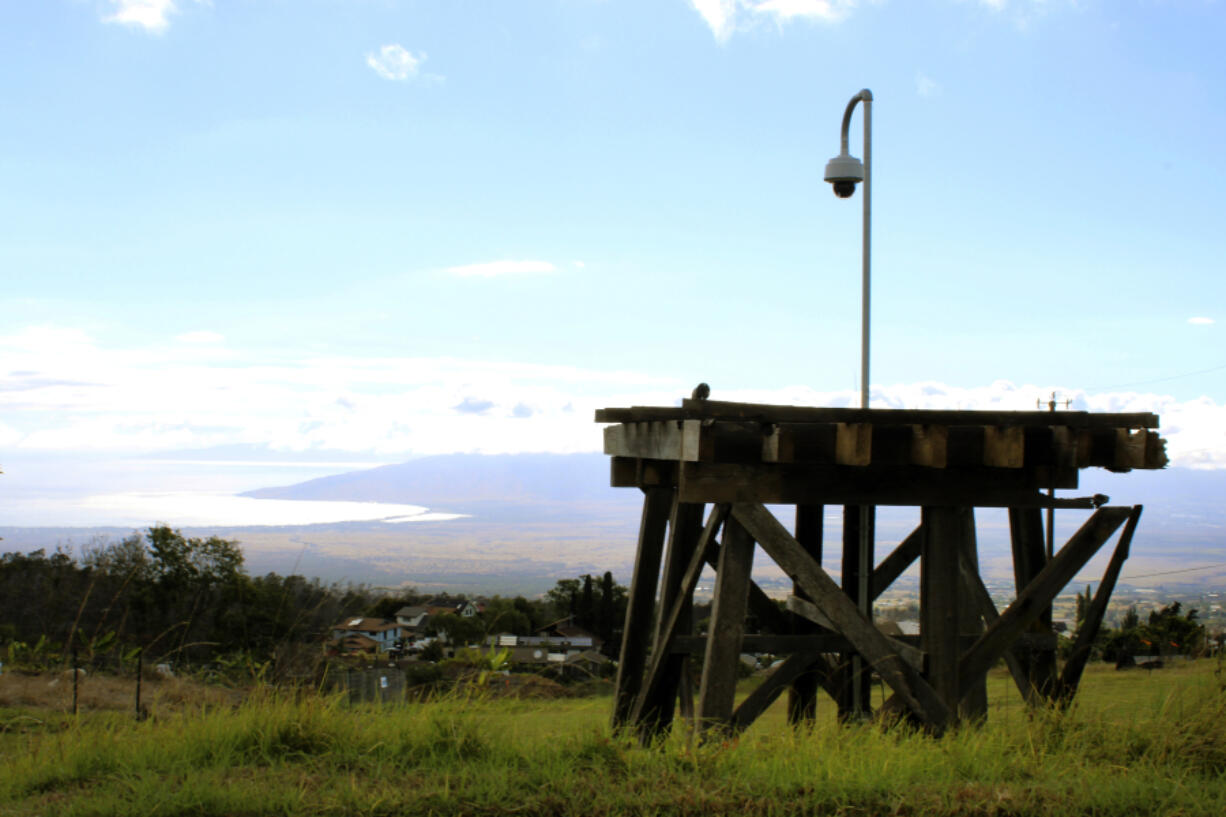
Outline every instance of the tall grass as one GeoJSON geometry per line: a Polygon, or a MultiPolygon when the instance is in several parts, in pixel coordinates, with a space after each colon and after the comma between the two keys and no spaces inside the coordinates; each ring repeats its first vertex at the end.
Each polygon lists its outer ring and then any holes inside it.
{"type": "Polygon", "coordinates": [[[776,711],[737,739],[699,743],[680,729],[649,750],[607,730],[608,698],[534,702],[458,698],[381,708],[347,706],[338,699],[261,692],[234,709],[173,713],[141,724],[107,715],[58,720],[56,728],[10,729],[0,734],[0,815],[536,814],[974,814],[979,815],[1226,814],[1226,700],[1206,661],[1198,666],[1147,675],[1099,670],[1087,675],[1080,704],[1070,712],[1044,711],[1028,716],[996,699],[988,726],[959,729],[939,740],[907,729],[884,730],[870,725],[843,728],[825,719],[812,729],[791,730],[776,711]]]}

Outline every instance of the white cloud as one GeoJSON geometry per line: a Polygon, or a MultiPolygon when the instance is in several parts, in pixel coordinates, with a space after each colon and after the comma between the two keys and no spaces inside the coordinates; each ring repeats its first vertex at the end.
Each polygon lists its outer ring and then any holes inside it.
{"type": "Polygon", "coordinates": [[[179,12],[174,0],[109,0],[110,5],[114,8],[114,12],[102,18],[104,22],[135,26],[159,35],[169,27],[169,16],[179,12]]]}
{"type": "Polygon", "coordinates": [[[446,269],[448,273],[461,277],[495,277],[505,275],[553,273],[556,269],[555,265],[547,261],[527,260],[520,261],[504,260],[451,267],[446,269]]]}
{"type": "Polygon", "coordinates": [[[197,330],[179,334],[174,338],[181,343],[194,344],[216,344],[224,342],[224,336],[216,332],[204,330],[197,330]]]}
{"type": "Polygon", "coordinates": [[[917,73],[915,81],[917,94],[922,97],[930,97],[939,94],[940,90],[940,85],[935,81],[923,73],[917,73]]]}
{"type": "Polygon", "coordinates": [[[858,0],[690,0],[692,6],[708,25],[717,41],[725,42],[735,31],[751,27],[762,22],[774,22],[777,26],[798,18],[833,23],[841,20],[856,7],[858,0]]]}
{"type": "Polygon", "coordinates": [[[1187,318],[1187,323],[1193,325],[1212,325],[1216,322],[1212,318],[1200,316],[1195,316],[1187,318]]]}
{"type": "MultiPolygon", "coordinates": [[[[260,356],[215,346],[165,345],[129,349],[101,344],[75,329],[41,327],[0,337],[0,442],[9,454],[114,452],[132,454],[246,445],[278,452],[336,451],[383,459],[456,452],[507,453],[537,451],[564,453],[601,450],[601,431],[592,418],[596,407],[672,404],[689,393],[692,383],[633,372],[455,358],[260,356]]],[[[1094,394],[1047,385],[1021,385],[1001,381],[969,389],[928,381],[873,387],[872,405],[882,408],[1031,410],[1053,390],[1072,399],[1072,409],[1108,412],[1153,412],[1159,414],[1172,465],[1197,468],[1226,469],[1226,404],[1204,397],[1183,402],[1164,394],[1120,391],[1094,394]]],[[[855,390],[823,392],[801,385],[761,391],[728,388],[713,382],[713,399],[800,405],[855,406],[859,401],[855,390]]]]}
{"type": "Polygon", "coordinates": [[[383,78],[396,81],[407,81],[418,77],[421,65],[428,58],[424,51],[415,55],[398,44],[389,44],[381,47],[378,54],[370,53],[366,55],[366,64],[383,78]]]}

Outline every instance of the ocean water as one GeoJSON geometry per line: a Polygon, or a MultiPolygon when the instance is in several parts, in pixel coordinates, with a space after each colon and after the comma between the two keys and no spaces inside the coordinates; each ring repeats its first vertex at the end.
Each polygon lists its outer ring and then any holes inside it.
{"type": "Polygon", "coordinates": [[[161,522],[176,527],[241,526],[287,526],[375,520],[398,524],[456,519],[463,515],[433,512],[420,505],[346,501],[303,501],[249,498],[238,494],[255,488],[296,483],[309,478],[355,470],[366,463],[357,463],[149,460],[63,457],[37,461],[8,457],[0,477],[0,527],[119,527],[144,528],[161,522]]]}
{"type": "Polygon", "coordinates": [[[186,492],[135,492],[67,497],[0,498],[0,524],[17,527],[125,527],[142,528],[161,523],[179,527],[228,526],[286,526],[358,521],[383,521],[396,524],[456,519],[463,515],[432,512],[422,506],[382,503],[339,501],[303,501],[249,498],[230,494],[186,492]]]}

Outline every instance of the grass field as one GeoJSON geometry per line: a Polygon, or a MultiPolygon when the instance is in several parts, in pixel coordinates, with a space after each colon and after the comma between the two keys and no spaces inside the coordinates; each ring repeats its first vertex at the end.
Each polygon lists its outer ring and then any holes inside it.
{"type": "Polygon", "coordinates": [[[154,717],[138,724],[125,709],[89,710],[74,718],[55,708],[16,704],[4,691],[12,676],[0,676],[0,815],[246,815],[613,814],[1214,815],[1226,814],[1226,696],[1218,662],[1201,661],[1149,673],[1096,666],[1087,672],[1078,706],[1068,713],[1027,713],[1002,675],[990,676],[991,722],[935,739],[903,729],[835,726],[829,702],[815,729],[788,730],[778,704],[739,739],[698,745],[680,730],[656,748],[643,749],[608,732],[609,697],[536,701],[453,699],[380,708],[352,707],[333,699],[256,690],[237,706],[215,697],[194,704],[184,689],[151,707],[154,717]]]}

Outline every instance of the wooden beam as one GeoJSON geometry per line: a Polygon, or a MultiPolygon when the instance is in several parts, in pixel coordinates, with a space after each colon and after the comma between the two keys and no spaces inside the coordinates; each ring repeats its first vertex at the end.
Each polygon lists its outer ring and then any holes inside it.
{"type": "Polygon", "coordinates": [[[923,723],[936,732],[942,730],[949,720],[949,710],[919,673],[904,660],[890,642],[855,607],[823,569],[813,561],[799,544],[765,507],[759,504],[740,503],[733,506],[732,517],[738,520],[787,574],[800,585],[838,629],[923,723]]]}
{"type": "Polygon", "coordinates": [[[795,653],[787,658],[744,699],[732,714],[732,728],[734,732],[742,731],[746,728],[773,703],[782,692],[791,686],[809,670],[818,656],[813,654],[795,653]]]}
{"type": "Polygon", "coordinates": [[[923,542],[923,528],[920,524],[874,569],[870,585],[870,598],[875,600],[899,578],[920,556],[923,542]]]}
{"type": "MultiPolygon", "coordinates": [[[[1159,428],[1159,417],[1152,413],[1094,413],[1079,411],[975,411],[868,409],[794,406],[686,399],[682,401],[681,416],[720,419],[749,419],[772,422],[874,422],[894,424],[955,425],[1061,425],[1076,428],[1159,428]]],[[[626,410],[604,409],[597,412],[597,422],[622,422],[608,413],[626,410]]]]}
{"type": "Polygon", "coordinates": [[[1102,507],[1092,515],[1057,554],[1023,590],[1014,601],[963,656],[959,668],[959,686],[964,689],[973,680],[984,674],[1002,655],[1022,631],[1040,616],[1042,612],[1132,512],[1130,508],[1102,507]]]}
{"type": "Polygon", "coordinates": [[[715,532],[705,536],[702,515],[705,506],[678,502],[673,505],[669,528],[669,538],[659,601],[659,613],[653,644],[653,659],[646,681],[636,702],[631,718],[638,727],[641,742],[648,743],[669,729],[673,719],[685,657],[681,655],[669,655],[666,642],[676,633],[689,632],[692,627],[692,593],[694,585],[687,582],[689,564],[702,558],[700,553],[695,559],[695,548],[707,546],[715,532]],[[655,654],[663,655],[662,666],[656,667],[655,654]]]}
{"type": "Polygon", "coordinates": [[[704,732],[725,730],[731,727],[739,658],[747,608],[749,580],[754,549],[754,539],[733,515],[726,521],[717,572],[707,646],[700,686],[698,706],[699,728],[704,732]]]}
{"type": "Polygon", "coordinates": [[[632,575],[615,686],[615,698],[612,725],[616,730],[625,724],[641,687],[654,609],[654,605],[666,528],[674,495],[672,489],[657,488],[646,490],[634,567],[632,575]]]}
{"type": "MultiPolygon", "coordinates": [[[[767,653],[776,655],[797,652],[808,652],[820,654],[828,654],[850,651],[852,644],[844,637],[827,629],[818,633],[795,635],[756,634],[747,633],[742,638],[741,653],[763,654],[767,653]]],[[[887,637],[891,643],[900,645],[899,652],[914,666],[923,653],[920,647],[920,635],[896,635],[887,637]]],[[[687,654],[702,654],[706,647],[706,637],[699,635],[677,635],[671,642],[671,652],[687,654]]],[[[1054,647],[1057,639],[1054,635],[1049,636],[1023,633],[1018,637],[1017,646],[1035,646],[1054,647]]],[[[969,648],[978,639],[976,635],[962,635],[959,642],[962,649],[969,648]]],[[[991,621],[999,616],[993,607],[991,621]]],[[[817,609],[815,605],[806,609],[817,609]]]]}
{"type": "MultiPolygon", "coordinates": [[[[981,507],[1047,507],[1050,501],[1039,491],[1046,488],[1030,470],[976,467],[933,469],[916,466],[872,467],[771,464],[685,462],[680,464],[679,490],[683,502],[756,502],[764,504],[851,504],[923,506],[962,505],[981,507]]],[[[1060,472],[1056,488],[1076,488],[1077,471],[1060,472]]],[[[1058,507],[1091,508],[1093,503],[1089,499],[1057,500],[1058,507]]]]}
{"type": "MultiPolygon", "coordinates": [[[[964,569],[964,565],[978,577],[979,565],[974,508],[960,508],[959,520],[962,528],[957,572],[960,579],[958,587],[958,627],[960,642],[968,635],[980,636],[985,629],[972,598],[973,589],[964,569]]],[[[971,681],[968,687],[960,688],[959,715],[961,719],[971,722],[986,721],[988,708],[986,674],[971,681]]]]}
{"type": "MultiPolygon", "coordinates": [[[[1009,519],[1015,578],[1015,587],[1018,594],[1040,573],[1046,562],[1045,534],[1040,510],[1036,508],[1010,508],[1009,519]]],[[[1054,695],[1056,680],[1056,658],[1054,650],[1031,650],[1021,655],[1028,679],[1023,695],[1030,705],[1037,705],[1054,695]]],[[[1049,603],[1030,627],[1032,633],[1052,633],[1052,609],[1049,603]]]]}
{"type": "Polygon", "coordinates": [[[920,630],[922,648],[927,655],[926,678],[951,712],[956,711],[959,699],[958,670],[959,665],[958,558],[961,547],[962,527],[959,507],[925,507],[922,511],[923,544],[920,581],[920,630]]]}
{"type": "MultiPolygon", "coordinates": [[[[626,716],[631,723],[642,724],[649,713],[658,708],[664,690],[669,684],[670,657],[674,651],[673,644],[681,635],[681,630],[686,621],[693,594],[709,555],[715,548],[715,537],[730,511],[727,505],[713,507],[690,556],[669,609],[662,611],[662,623],[658,628],[650,665],[633,706],[626,716]]],[[[640,735],[648,740],[654,736],[640,735]]]]}
{"type": "Polygon", "coordinates": [[[1112,593],[1118,580],[1123,565],[1128,557],[1131,542],[1142,511],[1142,506],[1138,505],[1132,508],[1123,531],[1088,610],[1087,609],[1057,687],[1057,694],[1062,703],[1069,704],[1075,695],[1085,666],[1089,658],[1093,643],[1098,634],[1112,593]]]}
{"type": "MultiPolygon", "coordinates": [[[[811,661],[808,667],[789,682],[787,710],[788,722],[794,725],[814,722],[817,714],[817,693],[821,686],[820,670],[814,670],[811,661]]],[[[808,555],[820,565],[823,553],[824,505],[798,505],[796,511],[795,538],[808,555]]],[[[815,626],[803,618],[792,614],[789,633],[800,635],[814,632],[815,626]]],[[[803,597],[803,589],[793,583],[793,594],[799,594],[803,597]]]]}
{"type": "Polygon", "coordinates": [[[701,420],[669,420],[619,424],[606,427],[604,431],[604,453],[615,456],[682,461],[695,461],[699,459],[701,420]]]}

